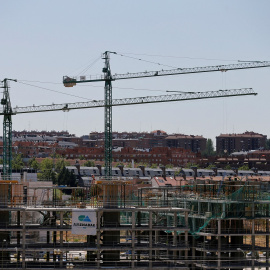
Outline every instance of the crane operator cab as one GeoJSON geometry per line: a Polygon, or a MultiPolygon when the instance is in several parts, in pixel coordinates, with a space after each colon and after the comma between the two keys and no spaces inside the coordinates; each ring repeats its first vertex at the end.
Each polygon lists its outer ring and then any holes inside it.
{"type": "Polygon", "coordinates": [[[76,85],[76,79],[68,77],[69,76],[64,76],[63,79],[63,83],[65,87],[72,87],[76,85]]]}

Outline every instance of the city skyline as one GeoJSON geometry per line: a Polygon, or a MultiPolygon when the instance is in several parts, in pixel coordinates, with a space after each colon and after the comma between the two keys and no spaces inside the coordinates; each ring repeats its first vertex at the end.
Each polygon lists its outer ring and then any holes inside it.
{"type": "MultiPolygon", "coordinates": [[[[121,132],[113,131],[112,134],[113,147],[121,147],[145,149],[156,147],[164,147],[189,149],[195,152],[205,152],[207,147],[209,138],[207,138],[202,135],[186,134],[178,133],[170,134],[163,130],[157,130],[150,132],[126,132],[128,131],[121,132]]],[[[71,134],[67,131],[57,131],[53,130],[49,131],[42,130],[42,131],[33,130],[29,131],[28,130],[18,131],[12,130],[13,143],[17,141],[27,141],[38,142],[42,141],[50,143],[68,140],[77,143],[81,146],[93,148],[98,147],[104,147],[105,132],[90,132],[82,136],[78,136],[75,134],[71,134]]],[[[267,136],[253,131],[245,131],[245,132],[236,134],[236,133],[221,134],[216,136],[214,141],[212,140],[211,144],[218,154],[230,154],[234,152],[269,149],[269,140],[267,136]]]]}

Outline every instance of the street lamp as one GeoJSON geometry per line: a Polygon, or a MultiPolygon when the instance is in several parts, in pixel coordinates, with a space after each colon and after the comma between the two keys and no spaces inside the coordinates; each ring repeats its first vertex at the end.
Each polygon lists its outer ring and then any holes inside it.
{"type": "Polygon", "coordinates": [[[5,242],[6,244],[6,239],[3,239],[2,242],[2,259],[1,257],[2,261],[2,267],[1,267],[3,270],[3,247],[5,242]]]}

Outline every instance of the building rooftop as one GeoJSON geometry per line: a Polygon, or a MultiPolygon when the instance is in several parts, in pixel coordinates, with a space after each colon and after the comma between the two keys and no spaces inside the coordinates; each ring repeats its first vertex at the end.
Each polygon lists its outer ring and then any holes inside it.
{"type": "Polygon", "coordinates": [[[217,139],[219,137],[245,137],[249,138],[247,137],[255,137],[259,138],[266,137],[266,135],[261,134],[253,132],[245,131],[247,132],[245,132],[241,134],[231,133],[233,134],[220,134],[218,137],[217,135],[217,139]]]}

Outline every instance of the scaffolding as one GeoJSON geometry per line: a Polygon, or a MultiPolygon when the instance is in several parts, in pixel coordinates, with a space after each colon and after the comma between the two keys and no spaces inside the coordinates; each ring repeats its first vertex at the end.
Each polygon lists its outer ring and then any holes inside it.
{"type": "Polygon", "coordinates": [[[96,181],[94,185],[87,187],[61,187],[41,185],[32,186],[28,183],[13,181],[0,183],[1,197],[1,217],[0,232],[0,240],[2,247],[1,261],[3,268],[26,269],[66,269],[74,266],[78,269],[100,269],[106,267],[121,269],[239,269],[263,267],[269,270],[269,218],[270,206],[268,182],[227,178],[222,181],[204,180],[194,180],[182,186],[153,188],[149,187],[136,188],[130,179],[96,181]],[[75,209],[90,210],[97,214],[96,235],[72,235],[72,214],[75,209]]]}

